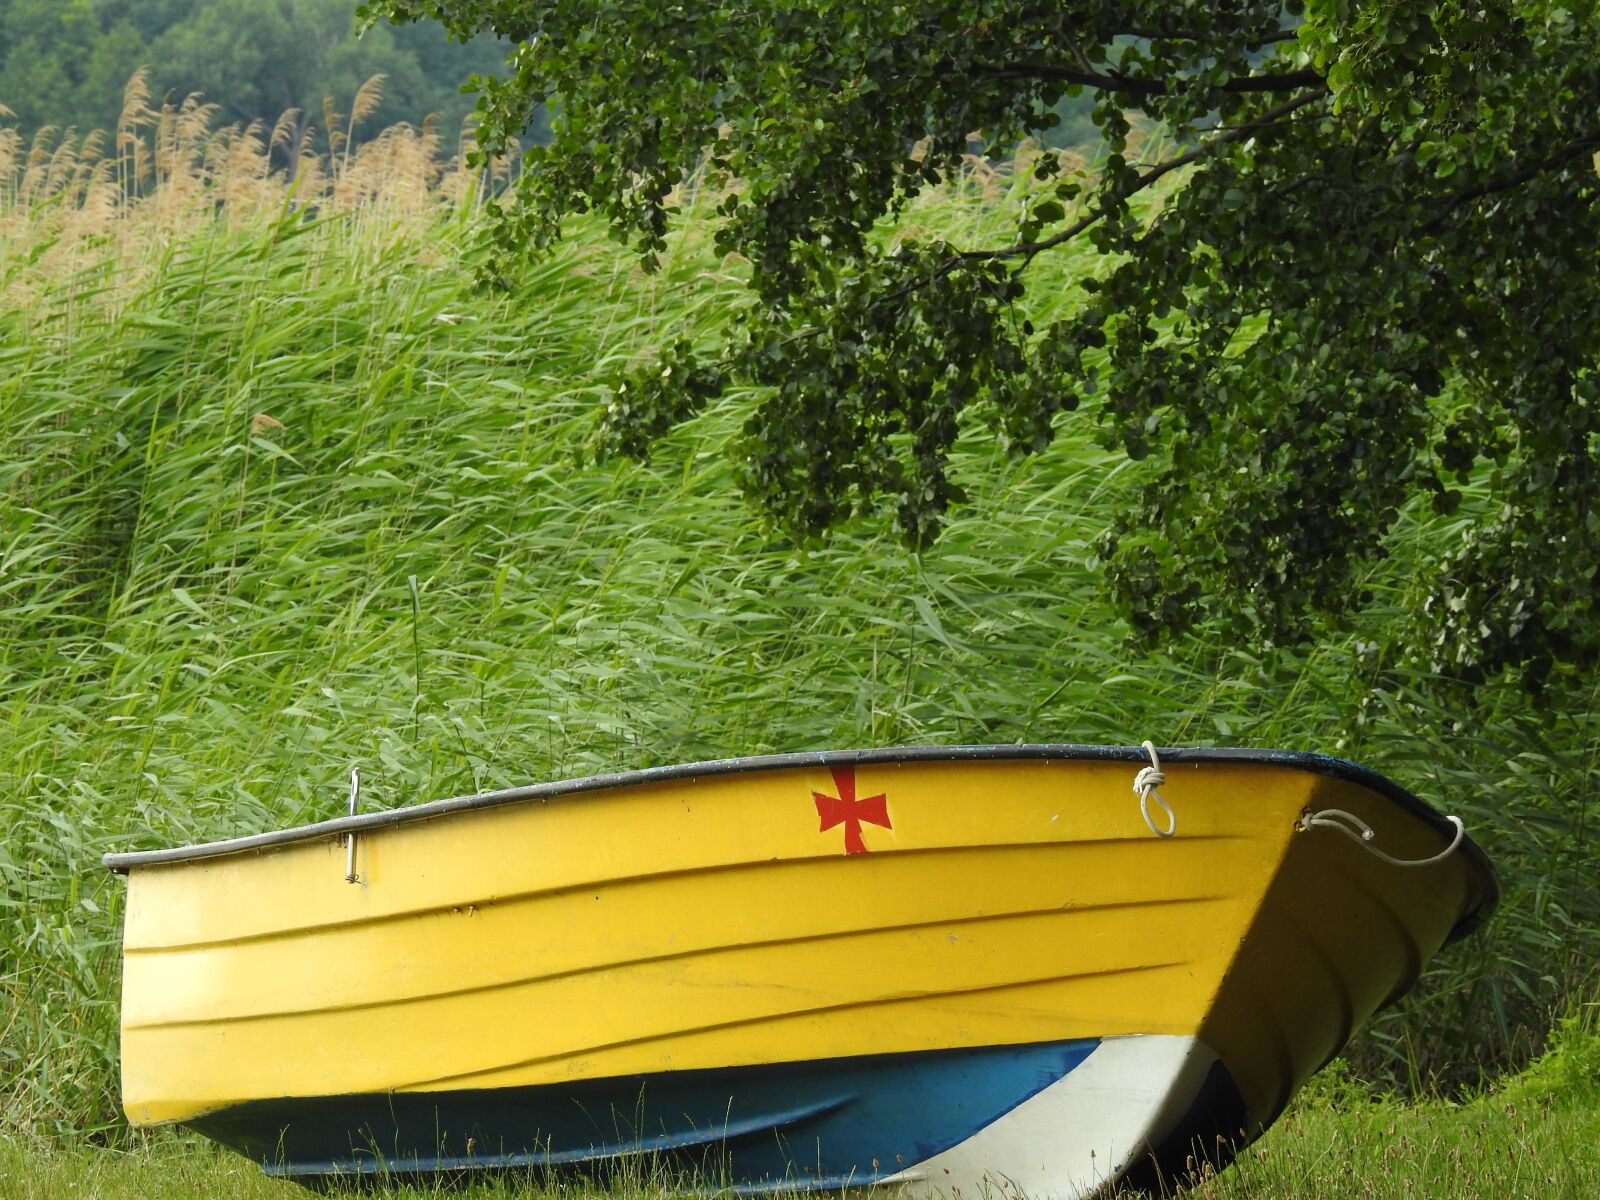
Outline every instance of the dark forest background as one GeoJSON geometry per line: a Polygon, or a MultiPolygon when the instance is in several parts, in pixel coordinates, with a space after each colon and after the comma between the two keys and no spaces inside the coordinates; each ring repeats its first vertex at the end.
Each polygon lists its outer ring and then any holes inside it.
{"type": "Polygon", "coordinates": [[[44,127],[115,128],[129,77],[141,66],[149,67],[152,98],[178,101],[194,91],[219,106],[221,123],[274,122],[291,107],[320,118],[324,95],[342,106],[371,75],[384,74],[383,99],[367,127],[373,129],[438,114],[441,133],[449,144],[476,101],[459,89],[471,73],[491,70],[504,59],[504,44],[486,36],[465,44],[451,43],[436,23],[402,27],[380,25],[357,38],[351,0],[0,0],[0,103],[11,110],[26,135],[44,127]]]}
{"type": "MultiPolygon", "coordinates": [[[[399,122],[417,123],[436,114],[444,144],[451,149],[477,98],[461,88],[474,73],[492,73],[503,64],[508,45],[486,35],[463,44],[450,41],[435,21],[399,27],[381,23],[357,37],[353,0],[0,0],[0,104],[29,139],[42,128],[116,129],[128,80],[145,66],[153,102],[180,102],[192,92],[219,106],[217,124],[242,126],[257,120],[270,129],[288,109],[301,108],[310,123],[319,125],[325,96],[345,112],[355,91],[373,75],[384,75],[381,105],[366,118],[357,139],[399,122]]],[[[1064,98],[1055,108],[1062,121],[1044,140],[1055,146],[1099,146],[1101,136],[1089,119],[1090,96],[1064,98]]],[[[543,122],[526,132],[528,141],[544,141],[543,122]]]]}

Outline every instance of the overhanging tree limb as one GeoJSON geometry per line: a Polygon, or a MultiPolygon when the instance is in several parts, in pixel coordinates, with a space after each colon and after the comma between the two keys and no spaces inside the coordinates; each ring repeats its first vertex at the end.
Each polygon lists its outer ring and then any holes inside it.
{"type": "MultiPolygon", "coordinates": [[[[1163,162],[1136,177],[1133,184],[1116,193],[1115,200],[1121,201],[1144,190],[1172,172],[1202,160],[1226,146],[1239,142],[1276,123],[1292,113],[1326,97],[1326,87],[1318,87],[1307,91],[1245,123],[1232,127],[1208,139],[1202,146],[1163,162]]],[[[1062,245],[1078,236],[1106,217],[1111,210],[1110,204],[1101,204],[1064,229],[1046,239],[1008,247],[962,252],[958,257],[967,261],[1019,257],[1030,259],[1042,252],[1062,245]]]]}
{"type": "Polygon", "coordinates": [[[1526,167],[1506,176],[1453,194],[1444,199],[1441,212],[1423,226],[1423,232],[1437,232],[1453,211],[1462,205],[1484,197],[1513,190],[1549,172],[1561,169],[1600,149],[1600,129],[1593,129],[1555,153],[1544,157],[1526,167]]]}
{"type": "MultiPolygon", "coordinates": [[[[1044,63],[1019,63],[1000,66],[978,65],[971,69],[972,74],[988,79],[1009,80],[1045,79],[1081,85],[1098,90],[1141,97],[1172,95],[1174,88],[1192,80],[1158,80],[1139,78],[1118,73],[1102,73],[1044,63]]],[[[1315,71],[1274,72],[1240,76],[1212,86],[1208,89],[1223,94],[1262,92],[1274,93],[1287,92],[1320,84],[1323,78],[1315,71]]]]}
{"type": "MultiPolygon", "coordinates": [[[[902,283],[879,297],[877,302],[886,305],[895,303],[920,290],[934,285],[964,264],[1022,257],[1029,262],[1041,252],[1059,247],[1079,236],[1109,215],[1111,203],[1101,203],[1050,238],[1006,247],[961,251],[943,260],[928,274],[902,283]]],[[[1172,172],[1200,161],[1226,146],[1248,138],[1327,95],[1325,87],[1319,86],[1267,111],[1254,119],[1216,134],[1194,150],[1165,161],[1136,177],[1132,185],[1116,193],[1114,200],[1124,200],[1147,188],[1172,172]]],[[[815,337],[825,330],[812,325],[791,335],[794,339],[815,337]]]]}
{"type": "MultiPolygon", "coordinates": [[[[1151,41],[1174,40],[1209,43],[1216,38],[1215,31],[1209,32],[1175,30],[1171,31],[1151,28],[1128,28],[1121,32],[1127,36],[1151,41]]],[[[1297,29],[1281,29],[1247,38],[1243,43],[1248,50],[1257,50],[1276,43],[1294,40],[1297,36],[1297,29]]]]}
{"type": "Polygon", "coordinates": [[[459,32],[486,26],[517,42],[508,73],[487,85],[477,137],[486,154],[506,154],[541,97],[554,95],[551,143],[531,148],[513,200],[496,200],[494,265],[555,243],[564,216],[591,211],[651,264],[667,250],[677,188],[707,162],[735,184],[711,218],[718,252],[747,263],[753,301],[719,348],[674,347],[629,373],[604,419],[635,452],[736,382],[750,409],[741,459],[751,499],[804,538],[861,513],[881,512],[922,545],[962,494],[949,458],[957,430],[985,421],[1020,451],[1043,449],[1079,404],[1102,440],[1145,462],[1127,510],[1096,555],[1119,609],[1142,636],[1168,637],[1199,625],[1244,645],[1290,641],[1364,603],[1362,582],[1397,523],[1451,518],[1419,553],[1407,665],[1465,681],[1510,668],[1535,685],[1563,664],[1600,663],[1600,473],[1579,458],[1600,445],[1600,177],[1581,165],[1600,111],[1600,0],[1307,0],[1292,31],[1280,0],[1173,8],[1169,0],[814,0],[711,0],[697,7],[471,0],[384,0],[369,7],[397,18],[437,17],[459,32]],[[919,192],[963,175],[973,130],[995,147],[1050,133],[1062,115],[1093,120],[1106,154],[1098,177],[1064,179],[1045,160],[1006,191],[1020,230],[1013,245],[952,247],[936,228],[884,255],[880,233],[919,192]],[[1146,113],[1185,151],[1147,168],[1127,164],[1130,130],[1146,113]],[[1188,166],[1154,222],[1139,195],[1188,166]],[[1038,256],[1076,240],[1085,255],[1050,256],[1066,274],[1048,273],[1038,256]],[[1485,501],[1468,513],[1457,488],[1471,474],[1485,501]],[[1048,305],[1029,303],[1024,278],[1056,288],[1048,305]],[[1474,218],[1468,236],[1440,236],[1466,210],[1474,218]]]}

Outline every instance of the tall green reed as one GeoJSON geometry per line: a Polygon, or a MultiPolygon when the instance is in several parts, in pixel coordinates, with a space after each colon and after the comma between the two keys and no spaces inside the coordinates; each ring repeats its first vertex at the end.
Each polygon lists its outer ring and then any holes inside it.
{"type": "MultiPolygon", "coordinates": [[[[189,842],[334,815],[351,764],[362,765],[368,802],[389,806],[542,779],[724,755],[858,745],[1048,740],[1287,746],[1356,755],[1463,816],[1503,868],[1507,904],[1490,933],[1442,957],[1416,996],[1374,1025],[1353,1056],[1374,1077],[1438,1079],[1514,1063],[1534,1048],[1600,926],[1587,830],[1597,748],[1594,695],[1575,686],[1548,717],[1509,694],[1486,694],[1480,723],[1456,730],[1419,685],[1373,693],[1368,647],[1392,639],[1414,583],[1406,565],[1431,528],[1420,517],[1372,584],[1379,599],[1354,626],[1289,651],[1194,640],[1136,652],[1097,594],[1093,548],[1133,469],[1076,417],[1044,454],[1012,461],[975,428],[958,455],[973,498],[935,549],[915,555],[876,527],[856,527],[819,546],[793,545],[766,532],[737,496],[738,396],[667,439],[651,463],[583,467],[574,453],[591,435],[602,371],[674,336],[707,337],[738,309],[737,264],[717,260],[692,219],[661,274],[644,276],[594,228],[579,227],[556,257],[517,269],[509,294],[470,287],[471,222],[443,203],[432,217],[383,220],[381,211],[203,220],[130,257],[112,236],[45,287],[35,308],[0,311],[0,1122],[13,1131],[116,1138],[116,987],[121,885],[97,865],[102,851],[189,842]]],[[[1005,236],[1004,179],[928,197],[908,219],[951,236],[1005,236]]],[[[1030,298],[1040,325],[1088,261],[1043,263],[1030,298]]],[[[0,252],[0,295],[31,267],[27,244],[0,252]]]]}

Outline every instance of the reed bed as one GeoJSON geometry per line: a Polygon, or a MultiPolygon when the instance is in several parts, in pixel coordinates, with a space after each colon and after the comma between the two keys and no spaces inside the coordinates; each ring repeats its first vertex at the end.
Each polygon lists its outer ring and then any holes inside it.
{"type": "MultiPolygon", "coordinates": [[[[739,263],[716,259],[694,197],[661,272],[647,276],[596,227],[578,221],[556,255],[506,269],[507,291],[476,289],[478,207],[497,178],[442,157],[428,127],[396,127],[356,144],[347,119],[223,130],[197,100],[154,108],[137,78],[115,136],[43,133],[27,147],[0,128],[0,1126],[12,1139],[129,1142],[116,1105],[117,940],[123,889],[97,862],[104,851],[190,842],[326,817],[339,811],[350,766],[362,766],[368,805],[389,806],[531,781],[725,755],[843,746],[1028,740],[1263,745],[1334,751],[1369,762],[1464,818],[1503,868],[1506,906],[1490,933],[1445,955],[1417,995],[1379,1022],[1352,1054],[1364,1076],[1420,1086],[1517,1064],[1538,1048],[1551,1010],[1594,960],[1597,908],[1586,828],[1600,751],[1593,686],[1567,682],[1546,711],[1491,688],[1467,724],[1403,682],[1376,689],[1361,647],[1390,645],[1420,581],[1409,565],[1436,518],[1408,521],[1360,619],[1299,649],[1244,647],[1197,639],[1138,652],[1098,595],[1092,546],[1136,467],[1099,446],[1090,417],[1075,418],[1045,453],[1012,461],[976,426],[958,454],[972,497],[936,548],[916,555],[870,524],[807,547],[774,536],[739,499],[740,396],[667,438],[649,464],[582,462],[604,394],[602,373],[676,336],[709,339],[740,306],[739,263]]],[[[1023,174],[976,164],[969,179],[923,197],[905,220],[953,238],[1006,238],[1023,174]]],[[[1040,265],[1029,302],[1040,326],[1093,262],[1068,255],[1040,265]]]]}

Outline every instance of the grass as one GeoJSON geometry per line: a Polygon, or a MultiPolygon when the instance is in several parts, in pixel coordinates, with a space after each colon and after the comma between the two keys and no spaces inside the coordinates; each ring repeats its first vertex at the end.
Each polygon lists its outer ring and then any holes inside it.
{"type": "MultiPolygon", "coordinates": [[[[1549,1108],[1408,1106],[1397,1104],[1373,1106],[1351,1114],[1314,1111],[1293,1113],[1229,1169],[1187,1193],[1199,1200],[1477,1200],[1483,1197],[1588,1200],[1600,1192],[1600,1110],[1562,1111],[1549,1108]]],[[[26,1151],[15,1145],[0,1148],[0,1200],[116,1200],[160,1196],[168,1200],[293,1200],[308,1194],[295,1184],[265,1178],[251,1162],[196,1141],[166,1137],[132,1150],[26,1151]]],[[[651,1200],[671,1194],[663,1187],[624,1185],[601,1189],[581,1185],[541,1186],[512,1178],[474,1185],[460,1192],[442,1193],[426,1187],[379,1188],[361,1194],[380,1200],[398,1200],[446,1194],[481,1198],[525,1196],[569,1200],[593,1196],[621,1200],[651,1200]]]]}
{"type": "MultiPolygon", "coordinates": [[[[562,776],[735,754],[841,746],[1029,740],[1264,745],[1336,751],[1360,758],[1464,817],[1503,870],[1506,903],[1492,932],[1445,955],[1414,997],[1382,1019],[1351,1052],[1364,1074],[1404,1085],[1514,1065],[1535,1052],[1571,981],[1593,967],[1600,918],[1587,825],[1600,763],[1594,684],[1567,680],[1548,714],[1491,688],[1467,727],[1412,690],[1374,692],[1356,643],[1386,644],[1420,580],[1409,570],[1433,528],[1420,517],[1398,533],[1395,559],[1372,579],[1379,599],[1352,627],[1289,650],[1189,641],[1136,652],[1098,596],[1091,546],[1126,486],[1131,464],[1099,447],[1091,420],[1074,419],[1044,454],[1011,461],[975,428],[957,457],[972,498],[935,549],[917,556],[868,523],[815,547],[792,546],[765,529],[738,496],[739,397],[668,438],[650,464],[579,462],[601,401],[600,373],[672,337],[709,338],[739,304],[738,265],[712,256],[703,219],[687,219],[661,274],[646,276],[596,228],[579,222],[556,256],[515,271],[509,294],[475,291],[470,273],[478,180],[436,157],[425,131],[395,130],[350,154],[303,160],[294,183],[275,170],[258,133],[215,131],[195,104],[152,113],[136,94],[109,160],[81,140],[0,143],[0,1129],[14,1139],[133,1144],[116,1111],[116,1014],[121,884],[97,865],[105,850],[164,846],[335,815],[353,763],[373,808],[562,776]]],[[[164,1141],[123,1156],[39,1158],[16,1143],[6,1184],[80,1171],[80,1187],[130,1187],[173,1164],[205,1186],[218,1167],[203,1152],[164,1141]]],[[[958,239],[1006,236],[1005,173],[929,195],[906,220],[958,239]]],[[[1036,323],[1070,298],[1082,257],[1041,261],[1030,300],[1036,323]]]]}
{"type": "Polygon", "coordinates": [[[1389,1096],[1375,1097],[1337,1063],[1299,1097],[1285,1118],[1226,1171],[1209,1178],[1191,1194],[1204,1200],[1352,1200],[1425,1197],[1431,1200],[1544,1197],[1578,1200],[1600,1194],[1600,1108],[1593,1086],[1600,1073],[1600,1029],[1593,1006],[1577,1008],[1562,1021],[1548,1049],[1525,1070],[1466,1103],[1452,1103],[1437,1099],[1408,1102],[1389,1096]]]}
{"type": "Polygon", "coordinates": [[[1205,1200],[1357,1200],[1424,1197],[1433,1200],[1528,1197],[1581,1200],[1600,1194],[1600,1108],[1561,1109],[1480,1102],[1464,1106],[1391,1102],[1342,1111],[1326,1108],[1295,1111],[1229,1169],[1193,1192],[1205,1200]]]}
{"type": "MultiPolygon", "coordinates": [[[[1511,1200],[1590,1200],[1600,1193],[1600,1107],[1590,1095],[1577,1105],[1545,1099],[1516,1102],[1493,1095],[1464,1105],[1364,1100],[1349,1106],[1315,1099],[1299,1105],[1231,1167],[1184,1193],[1198,1200],[1511,1200]]],[[[308,1194],[296,1185],[264,1177],[251,1162],[196,1139],[165,1135],[122,1151],[79,1149],[50,1151],[0,1143],[0,1200],[118,1200],[159,1196],[167,1200],[293,1200],[308,1194]]],[[[662,1200],[671,1193],[642,1169],[609,1186],[502,1178],[446,1193],[427,1187],[381,1187],[361,1194],[377,1200],[400,1200],[448,1194],[487,1198],[531,1197],[540,1200],[662,1200]]]]}

